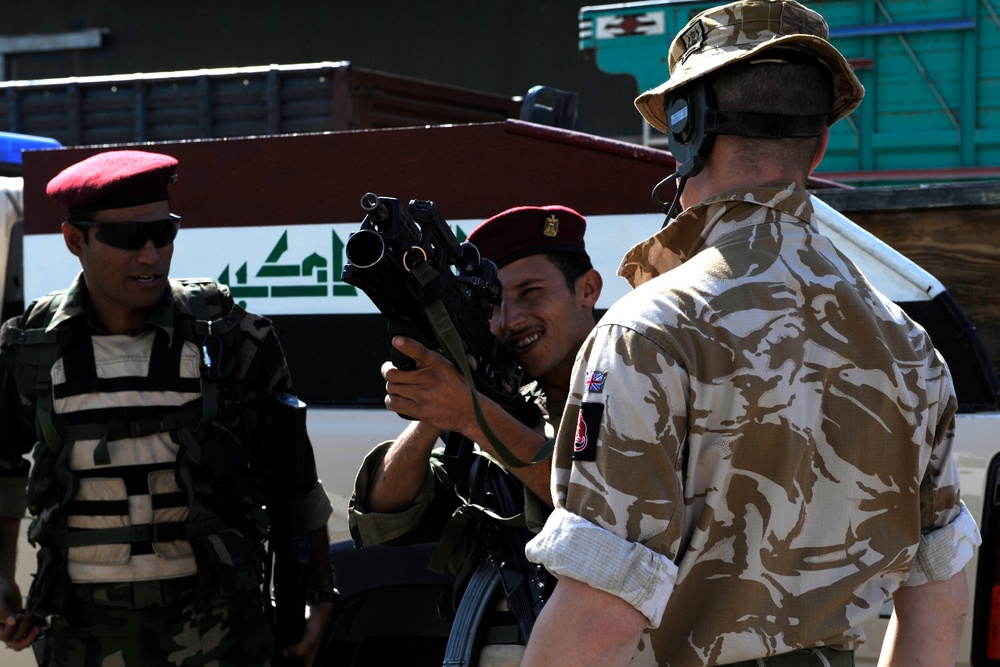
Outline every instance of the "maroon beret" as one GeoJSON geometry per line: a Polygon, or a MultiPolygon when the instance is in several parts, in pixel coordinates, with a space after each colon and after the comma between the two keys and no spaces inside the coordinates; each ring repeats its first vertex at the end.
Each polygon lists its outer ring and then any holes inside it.
{"type": "Polygon", "coordinates": [[[71,214],[76,213],[136,206],[168,199],[167,185],[174,179],[175,169],[178,163],[175,158],[163,154],[132,150],[122,150],[100,153],[68,167],[48,182],[46,191],[48,195],[68,208],[71,214]]]}
{"type": "Polygon", "coordinates": [[[584,240],[586,219],[571,208],[556,205],[538,207],[532,206],[515,207],[493,216],[481,224],[466,239],[478,248],[482,256],[491,260],[500,268],[518,259],[535,254],[566,253],[587,256],[584,240]]]}

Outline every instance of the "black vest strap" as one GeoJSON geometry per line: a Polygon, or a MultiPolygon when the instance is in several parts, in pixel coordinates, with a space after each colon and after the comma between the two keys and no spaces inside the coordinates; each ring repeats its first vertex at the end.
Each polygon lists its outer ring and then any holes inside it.
{"type": "Polygon", "coordinates": [[[63,548],[111,544],[149,542],[167,542],[183,539],[190,539],[209,535],[225,527],[221,520],[215,517],[195,522],[170,522],[110,528],[80,530],[53,536],[52,543],[63,548]]]}

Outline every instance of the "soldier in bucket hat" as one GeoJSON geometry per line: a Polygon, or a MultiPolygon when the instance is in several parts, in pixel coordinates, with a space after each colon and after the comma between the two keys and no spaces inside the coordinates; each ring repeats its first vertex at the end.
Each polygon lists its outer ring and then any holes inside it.
{"type": "Polygon", "coordinates": [[[541,532],[527,545],[527,556],[560,579],[532,632],[524,665],[853,666],[853,652],[865,639],[863,628],[893,595],[895,606],[880,665],[953,664],[969,600],[963,570],[981,539],[975,521],[961,501],[952,444],[956,400],[948,369],[926,333],[881,293],[817,230],[805,182],[824,154],[830,126],[860,103],[864,91],[843,56],[829,43],[827,25],[819,14],[791,0],[745,0],[705,11],[691,20],[670,45],[670,80],[635,100],[646,120],[667,133],[677,162],[678,194],[662,230],[628,251],[618,272],[637,288],[610,309],[581,348],[555,448],[552,485],[554,508],[541,532]]]}

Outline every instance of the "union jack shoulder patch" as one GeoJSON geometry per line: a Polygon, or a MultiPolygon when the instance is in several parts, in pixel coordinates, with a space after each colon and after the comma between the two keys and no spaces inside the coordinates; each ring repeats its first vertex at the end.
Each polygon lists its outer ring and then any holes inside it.
{"type": "Polygon", "coordinates": [[[607,376],[607,372],[601,371],[591,371],[587,376],[585,382],[588,393],[602,393],[604,388],[605,381],[607,376]]]}

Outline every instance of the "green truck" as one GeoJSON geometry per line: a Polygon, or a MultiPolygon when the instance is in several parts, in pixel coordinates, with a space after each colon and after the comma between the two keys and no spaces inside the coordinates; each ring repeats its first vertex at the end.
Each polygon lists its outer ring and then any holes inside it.
{"type": "MultiPolygon", "coordinates": [[[[854,183],[920,182],[1000,177],[1000,41],[1000,16],[990,0],[820,0],[808,3],[829,21],[831,42],[848,58],[866,90],[865,100],[852,115],[832,128],[830,146],[817,174],[839,181],[854,183]]],[[[593,56],[601,71],[633,75],[641,92],[654,87],[669,78],[667,58],[670,41],[693,16],[720,3],[712,0],[659,0],[582,7],[579,13],[580,51],[593,56]]],[[[665,144],[666,137],[644,123],[644,141],[649,145],[665,144]]]]}

